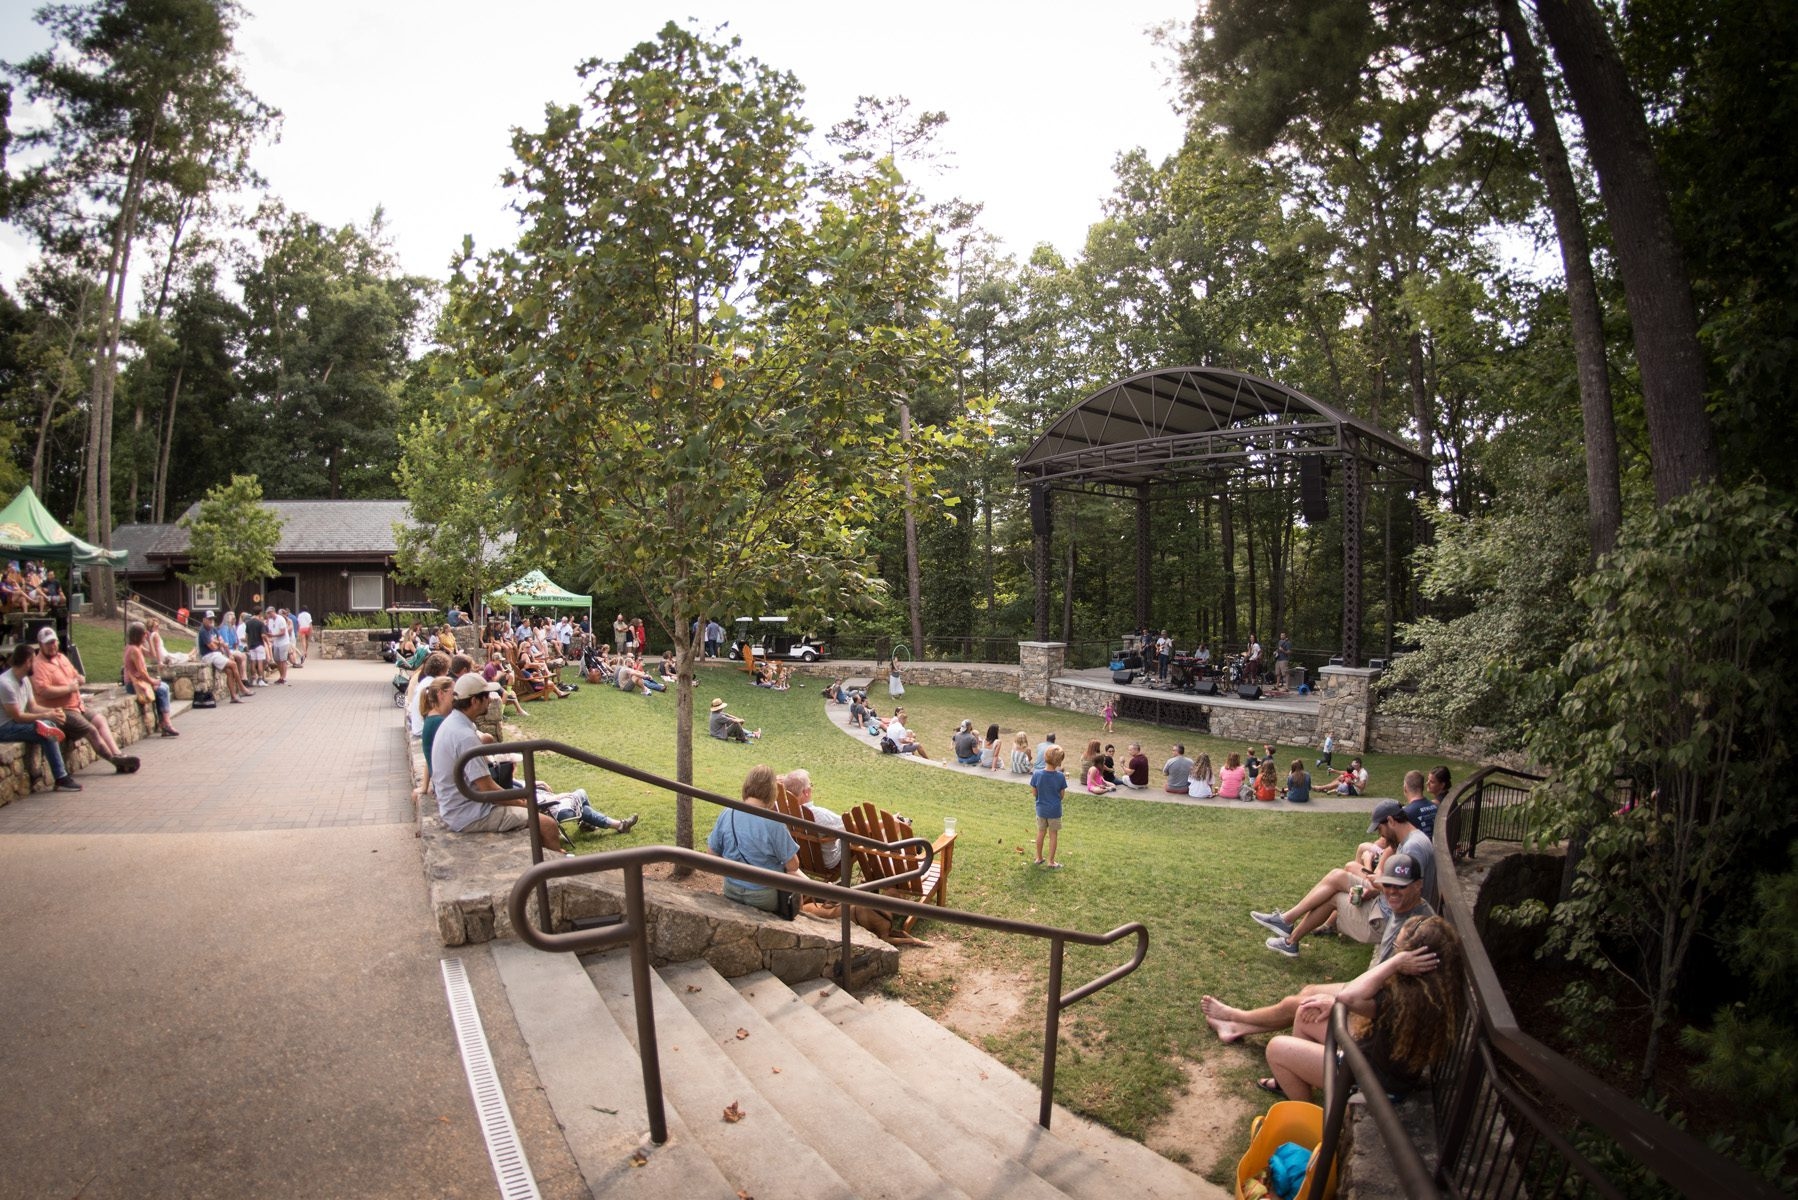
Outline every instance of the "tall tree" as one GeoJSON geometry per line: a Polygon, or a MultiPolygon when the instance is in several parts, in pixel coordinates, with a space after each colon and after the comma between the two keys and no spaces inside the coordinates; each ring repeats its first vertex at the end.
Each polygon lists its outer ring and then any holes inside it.
{"type": "Polygon", "coordinates": [[[1689,276],[1644,110],[1601,13],[1592,0],[1538,0],[1537,10],[1575,106],[1605,204],[1614,251],[1630,315],[1649,433],[1656,498],[1663,504],[1718,475],[1719,467],[1714,432],[1706,406],[1705,369],[1689,276]]]}
{"type": "Polygon", "coordinates": [[[401,274],[385,235],[383,216],[378,208],[366,229],[348,225],[334,230],[271,203],[258,215],[256,256],[242,265],[239,276],[249,321],[246,337],[246,384],[263,417],[260,436],[246,451],[269,489],[282,497],[392,496],[398,456],[398,397],[409,368],[409,344],[430,283],[401,274]]]}
{"type": "MultiPolygon", "coordinates": [[[[242,149],[274,115],[244,89],[233,65],[233,35],[239,10],[228,0],[98,0],[89,6],[47,5],[38,15],[57,40],[51,49],[7,69],[27,98],[49,111],[49,123],[19,135],[20,145],[41,153],[42,161],[26,173],[14,195],[24,222],[47,246],[82,248],[102,282],[104,299],[91,366],[84,489],[87,536],[109,546],[113,518],[111,467],[113,408],[132,255],[142,237],[168,223],[171,195],[203,191],[245,176],[242,149]]],[[[95,576],[94,605],[109,613],[114,603],[112,572],[102,569],[95,576]]]]}
{"type": "MultiPolygon", "coordinates": [[[[633,585],[678,652],[676,774],[692,780],[693,616],[790,599],[801,616],[857,608],[875,594],[854,512],[867,501],[895,502],[909,477],[928,482],[932,430],[919,430],[902,446],[888,403],[948,376],[953,340],[931,313],[939,291],[940,256],[893,172],[879,169],[833,197],[808,196],[797,80],[740,54],[737,41],[718,42],[671,23],[616,62],[590,61],[579,69],[588,90],[581,105],[549,108],[544,129],[514,134],[522,231],[516,248],[464,263],[453,280],[445,318],[446,384],[479,415],[449,431],[466,450],[484,444],[502,493],[513,499],[522,541],[633,585]]],[[[693,844],[691,801],[677,800],[677,843],[693,844]]]]}

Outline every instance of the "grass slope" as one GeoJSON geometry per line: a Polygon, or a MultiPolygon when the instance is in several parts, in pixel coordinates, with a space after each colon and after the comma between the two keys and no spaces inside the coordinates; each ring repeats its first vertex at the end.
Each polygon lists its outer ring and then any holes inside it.
{"type": "MultiPolygon", "coordinates": [[[[764,760],[782,772],[802,765],[812,773],[818,801],[839,811],[867,800],[911,816],[921,834],[936,835],[946,815],[960,820],[949,902],[957,908],[1093,932],[1140,919],[1151,931],[1148,959],[1136,974],[1068,1011],[1058,1066],[1058,1100],[1139,1139],[1183,1085],[1180,1060],[1229,1053],[1228,1071],[1247,1080],[1260,1055],[1220,1047],[1199,1014],[1199,995],[1207,991],[1245,1005],[1269,1002],[1309,982],[1353,977],[1369,960],[1367,947],[1312,938],[1296,962],[1269,953],[1247,911],[1291,904],[1324,872],[1345,862],[1365,833],[1366,819],[1352,815],[1183,806],[1069,790],[1059,853],[1067,869],[1049,873],[1031,865],[1035,817],[1029,788],[880,756],[870,738],[851,738],[831,728],[816,686],[780,693],[753,688],[738,670],[704,668],[696,690],[695,783],[734,796],[748,767],[764,760]],[[705,737],[705,710],[713,695],[766,734],[758,745],[727,744],[705,737]]],[[[559,739],[660,774],[674,773],[673,692],[648,698],[586,686],[569,701],[531,704],[524,735],[559,739]]],[[[962,718],[1028,731],[1033,742],[1053,729],[1074,760],[1102,726],[1096,718],[1024,704],[1008,694],[912,686],[905,697],[910,723],[932,754],[947,754],[948,737],[962,718]]],[[[600,809],[616,817],[641,812],[643,834],[672,842],[675,804],[667,792],[553,760],[539,768],[560,788],[586,786],[600,809]]],[[[977,961],[1046,982],[1047,943],[957,928],[952,934],[977,961]]],[[[1120,721],[1108,740],[1120,747],[1139,740],[1157,769],[1177,739],[1214,757],[1245,747],[1120,721]]],[[[1034,1079],[1040,1066],[1041,1001],[1022,1014],[1016,1031],[988,1039],[987,1048],[1034,1079]]],[[[1124,960],[1128,942],[1103,950],[1069,949],[1063,987],[1072,988],[1124,960]]],[[[1433,765],[1434,759],[1366,755],[1375,795],[1399,795],[1403,771],[1433,765]]],[[[702,843],[716,816],[702,803],[695,810],[696,838],[702,843]]],[[[1317,757],[1314,748],[1278,747],[1280,760],[1317,757]]],[[[927,939],[951,934],[925,925],[919,927],[927,939]]],[[[605,848],[603,835],[582,848],[605,848]]],[[[927,988],[914,997],[931,1006],[927,988]]]]}

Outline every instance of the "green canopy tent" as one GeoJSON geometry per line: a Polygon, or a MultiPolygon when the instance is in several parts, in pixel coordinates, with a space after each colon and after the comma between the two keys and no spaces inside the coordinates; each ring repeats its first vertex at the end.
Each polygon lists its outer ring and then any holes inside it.
{"type": "MultiPolygon", "coordinates": [[[[65,564],[68,568],[102,566],[117,568],[125,564],[128,552],[97,547],[69,533],[44,507],[31,487],[27,486],[0,512],[0,557],[39,561],[51,564],[65,564]]],[[[60,630],[66,651],[79,667],[80,661],[70,628],[60,630]]],[[[66,583],[73,588],[72,572],[65,572],[66,583]]]]}
{"type": "Polygon", "coordinates": [[[542,570],[533,570],[519,579],[491,594],[491,599],[517,607],[586,608],[591,623],[592,600],[590,596],[571,593],[556,585],[542,570]]]}

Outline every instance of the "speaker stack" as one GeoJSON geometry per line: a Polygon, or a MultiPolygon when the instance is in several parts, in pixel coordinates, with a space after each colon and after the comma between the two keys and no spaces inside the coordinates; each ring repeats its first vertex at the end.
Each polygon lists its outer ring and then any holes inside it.
{"type": "Polygon", "coordinates": [[[1308,525],[1319,525],[1328,521],[1329,507],[1323,458],[1315,455],[1307,455],[1299,458],[1299,469],[1298,474],[1301,514],[1308,525]]]}
{"type": "Polygon", "coordinates": [[[1205,679],[1197,682],[1194,687],[1195,694],[1201,696],[1217,696],[1219,692],[1218,685],[1215,679],[1205,679]]]}
{"type": "Polygon", "coordinates": [[[1237,691],[1238,698],[1244,700],[1259,700],[1263,693],[1259,684],[1238,684],[1237,691]]]}

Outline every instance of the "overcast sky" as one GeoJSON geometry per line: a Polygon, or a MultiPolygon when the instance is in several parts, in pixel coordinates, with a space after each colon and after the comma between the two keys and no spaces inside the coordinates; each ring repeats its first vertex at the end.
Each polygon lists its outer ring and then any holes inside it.
{"type": "MultiPolygon", "coordinates": [[[[541,126],[544,104],[573,102],[579,94],[573,66],[589,56],[614,60],[672,19],[696,18],[707,30],[726,20],[747,53],[795,74],[806,89],[805,115],[820,131],[850,113],[857,95],[906,96],[917,110],[943,109],[951,119],[941,140],[955,164],[941,179],[919,181],[936,200],[955,195],[986,205],[981,222],[1021,258],[1043,240],[1075,255],[1112,184],[1112,164],[1120,152],[1141,145],[1158,159],[1177,148],[1181,132],[1168,55],[1151,41],[1151,26],[1191,20],[1193,0],[920,1],[896,7],[814,2],[557,2],[446,0],[249,0],[237,39],[245,81],[254,94],[285,113],[280,142],[259,148],[254,161],[282,202],[328,224],[361,223],[380,205],[406,271],[440,279],[465,233],[486,249],[511,240],[515,226],[497,177],[511,164],[509,129],[541,126]]],[[[0,0],[0,57],[15,61],[41,48],[46,38],[29,19],[34,3],[0,0]]],[[[0,235],[0,279],[15,280],[30,250],[14,231],[0,235]]]]}

